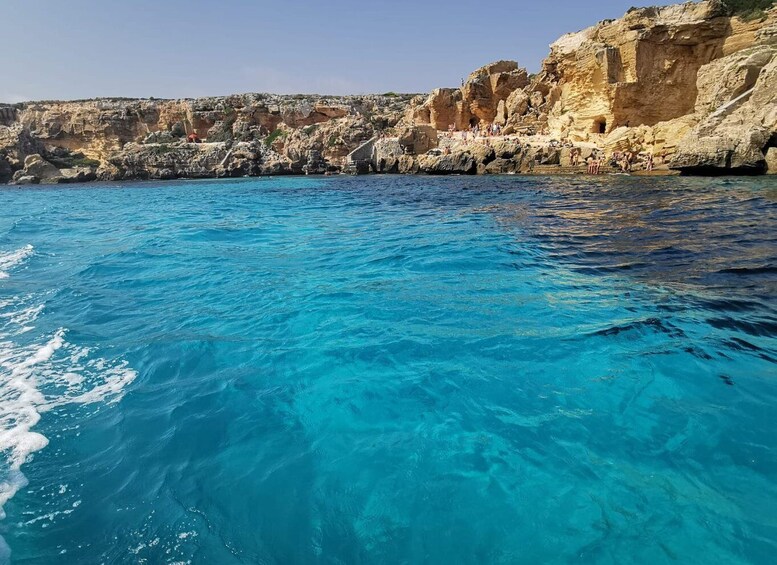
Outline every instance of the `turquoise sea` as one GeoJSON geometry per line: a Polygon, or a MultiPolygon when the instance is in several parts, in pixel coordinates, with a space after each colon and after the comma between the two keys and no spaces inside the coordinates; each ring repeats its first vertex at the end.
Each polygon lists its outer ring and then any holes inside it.
{"type": "Polygon", "coordinates": [[[395,564],[536,563],[775,563],[777,539],[777,179],[455,177],[310,177],[0,189],[0,536],[0,563],[395,564]]]}

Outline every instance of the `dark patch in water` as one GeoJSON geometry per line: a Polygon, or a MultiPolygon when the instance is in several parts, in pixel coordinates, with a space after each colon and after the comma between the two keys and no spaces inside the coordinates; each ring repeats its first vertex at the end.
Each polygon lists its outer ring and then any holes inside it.
{"type": "Polygon", "coordinates": [[[590,335],[597,336],[604,336],[608,337],[631,331],[643,331],[645,330],[663,333],[672,337],[681,338],[686,336],[685,331],[664,322],[657,318],[648,318],[648,319],[637,321],[622,325],[615,326],[594,332],[590,335]]]}
{"type": "MultiPolygon", "coordinates": [[[[772,357],[763,351],[763,349],[743,339],[735,337],[732,337],[723,342],[733,350],[742,351],[746,351],[755,353],[762,359],[768,362],[777,363],[777,359],[772,357]]],[[[721,353],[721,355],[726,356],[721,353]]]]}
{"type": "Polygon", "coordinates": [[[772,337],[777,335],[777,323],[770,321],[756,321],[736,320],[728,318],[711,318],[707,320],[710,325],[718,329],[734,330],[743,332],[753,336],[764,337],[772,337]]]}
{"type": "Polygon", "coordinates": [[[712,356],[711,356],[699,348],[695,347],[685,347],[683,351],[703,360],[713,360],[712,356]]]}
{"type": "Polygon", "coordinates": [[[767,265],[766,266],[754,267],[729,268],[717,271],[722,274],[732,274],[742,276],[766,274],[777,274],[777,266],[767,265]]]}
{"type": "Polygon", "coordinates": [[[736,337],[732,337],[729,341],[734,343],[734,348],[740,350],[761,351],[761,349],[753,344],[745,340],[736,337]]]}
{"type": "Polygon", "coordinates": [[[699,300],[699,305],[706,309],[714,311],[738,312],[759,311],[763,310],[763,306],[756,301],[752,300],[742,300],[726,298],[720,298],[716,299],[703,299],[699,300]]]}
{"type": "Polygon", "coordinates": [[[734,382],[731,377],[727,375],[722,374],[718,377],[728,386],[734,386],[734,382]]]}

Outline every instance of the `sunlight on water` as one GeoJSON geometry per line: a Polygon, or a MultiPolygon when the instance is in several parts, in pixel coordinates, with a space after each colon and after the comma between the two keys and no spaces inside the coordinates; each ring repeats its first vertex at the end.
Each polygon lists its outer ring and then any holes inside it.
{"type": "Polygon", "coordinates": [[[768,179],[599,179],[370,177],[321,179],[287,178],[3,190],[0,229],[0,447],[1,561],[89,563],[500,563],[593,562],[771,563],[777,551],[777,344],[777,185],[768,179]]]}

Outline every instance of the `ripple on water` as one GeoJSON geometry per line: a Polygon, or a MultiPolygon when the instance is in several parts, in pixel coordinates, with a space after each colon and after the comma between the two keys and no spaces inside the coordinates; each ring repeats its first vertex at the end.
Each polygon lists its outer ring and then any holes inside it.
{"type": "Polygon", "coordinates": [[[776,330],[777,200],[768,180],[591,178],[289,178],[52,188],[4,193],[4,216],[0,222],[0,379],[4,493],[16,490],[0,530],[19,562],[321,562],[670,562],[770,563],[777,549],[777,446],[773,435],[777,403],[776,330]]]}
{"type": "MultiPolygon", "coordinates": [[[[66,340],[67,329],[61,328],[46,336],[35,335],[36,322],[43,313],[46,305],[42,297],[32,294],[21,294],[0,300],[0,452],[3,456],[0,466],[0,519],[5,517],[4,506],[17,492],[29,484],[21,467],[30,461],[32,454],[46,447],[50,440],[36,429],[42,414],[67,405],[84,405],[119,399],[125,386],[134,380],[136,373],[123,361],[115,362],[94,356],[89,348],[73,345],[66,340]]],[[[33,245],[27,245],[16,251],[0,255],[0,267],[7,270],[2,278],[10,279],[15,270],[33,255],[33,245]]]]}

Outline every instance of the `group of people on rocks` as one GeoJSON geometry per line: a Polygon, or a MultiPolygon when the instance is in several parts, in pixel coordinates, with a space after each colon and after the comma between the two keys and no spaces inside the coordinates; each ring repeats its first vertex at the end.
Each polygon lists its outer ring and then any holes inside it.
{"type": "MultiPolygon", "coordinates": [[[[601,175],[605,166],[629,175],[635,168],[649,172],[653,171],[657,158],[661,163],[666,161],[665,154],[660,154],[655,159],[653,153],[637,152],[631,148],[624,151],[614,151],[608,160],[602,150],[594,148],[588,157],[583,158],[583,147],[575,146],[572,141],[563,142],[551,139],[548,143],[551,148],[569,148],[569,164],[573,167],[579,167],[585,164],[589,175],[601,175]]],[[[478,123],[471,126],[468,130],[458,131],[453,124],[449,125],[447,134],[441,134],[449,138],[460,137],[466,142],[470,140],[475,141],[479,138],[487,138],[482,142],[487,146],[491,146],[490,137],[498,137],[503,135],[502,126],[495,123],[482,126],[478,123]]],[[[450,146],[446,146],[444,154],[450,154],[450,146]]],[[[527,144],[528,148],[532,144],[527,144]]]]}
{"type": "Polygon", "coordinates": [[[633,150],[629,149],[625,151],[614,151],[611,157],[610,164],[614,168],[619,168],[622,173],[631,173],[635,165],[641,161],[642,168],[648,172],[653,171],[655,163],[653,153],[641,154],[636,154],[633,150]]]}
{"type": "Polygon", "coordinates": [[[587,173],[593,175],[597,175],[601,173],[601,168],[603,163],[603,159],[600,156],[596,150],[588,157],[587,161],[587,173]]]}
{"type": "MultiPolygon", "coordinates": [[[[629,174],[634,170],[635,165],[641,161],[641,168],[648,172],[654,171],[654,158],[652,153],[638,155],[630,149],[625,151],[616,151],[611,155],[608,165],[614,169],[618,170],[622,173],[629,174]]],[[[589,174],[600,174],[602,166],[605,162],[602,154],[596,149],[590,157],[586,160],[589,174]]],[[[576,167],[578,161],[575,156],[579,154],[579,149],[577,153],[573,149],[572,165],[576,167]]]]}
{"type": "Polygon", "coordinates": [[[460,132],[456,129],[455,125],[449,125],[448,130],[448,137],[452,137],[457,133],[461,133],[464,140],[466,141],[471,134],[473,140],[482,137],[498,137],[503,135],[503,129],[500,124],[494,123],[482,127],[479,123],[473,125],[467,130],[460,132]]]}
{"type": "Polygon", "coordinates": [[[611,155],[610,165],[614,168],[620,168],[621,172],[626,173],[630,173],[632,170],[632,166],[634,158],[634,154],[630,149],[625,151],[616,151],[611,155]]]}
{"type": "Polygon", "coordinates": [[[573,147],[570,152],[570,158],[571,166],[576,167],[580,165],[580,161],[582,157],[582,150],[577,147],[573,147]]]}

